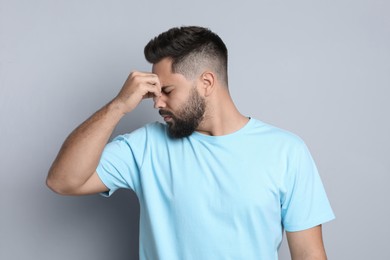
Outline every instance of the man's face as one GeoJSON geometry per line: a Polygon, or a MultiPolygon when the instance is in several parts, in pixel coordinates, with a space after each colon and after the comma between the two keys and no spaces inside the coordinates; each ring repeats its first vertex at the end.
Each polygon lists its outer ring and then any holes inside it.
{"type": "Polygon", "coordinates": [[[158,63],[153,65],[152,72],[158,75],[162,88],[162,96],[154,99],[155,103],[155,108],[159,108],[160,115],[164,117],[164,121],[167,123],[170,135],[176,138],[182,138],[190,135],[197,129],[203,118],[206,107],[205,99],[200,95],[197,89],[196,80],[194,81],[187,80],[183,75],[171,72],[171,59],[164,59],[158,63]]]}

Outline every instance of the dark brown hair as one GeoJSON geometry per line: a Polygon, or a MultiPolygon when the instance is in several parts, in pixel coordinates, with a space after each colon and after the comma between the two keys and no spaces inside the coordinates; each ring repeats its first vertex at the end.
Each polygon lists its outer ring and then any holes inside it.
{"type": "Polygon", "coordinates": [[[178,27],[172,28],[152,39],[145,47],[144,52],[146,60],[153,64],[157,63],[165,58],[172,58],[172,72],[181,74],[190,79],[206,67],[214,71],[221,82],[227,86],[227,49],[221,38],[210,30],[206,28],[194,26],[188,26],[184,27],[178,27]]]}

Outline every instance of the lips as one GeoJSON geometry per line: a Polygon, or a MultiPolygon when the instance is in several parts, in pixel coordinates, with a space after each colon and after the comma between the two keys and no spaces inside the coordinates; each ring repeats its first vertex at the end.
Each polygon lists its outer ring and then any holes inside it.
{"type": "Polygon", "coordinates": [[[170,116],[163,116],[164,121],[167,121],[165,122],[172,120],[172,117],[170,116]]]}
{"type": "Polygon", "coordinates": [[[173,114],[171,112],[163,110],[159,110],[159,114],[163,117],[164,121],[171,121],[173,117],[173,114]]]}

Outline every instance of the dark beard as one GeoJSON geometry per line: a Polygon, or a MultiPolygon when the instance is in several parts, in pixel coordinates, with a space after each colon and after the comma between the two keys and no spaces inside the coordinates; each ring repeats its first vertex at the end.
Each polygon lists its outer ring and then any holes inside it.
{"type": "Polygon", "coordinates": [[[172,122],[167,122],[168,128],[168,132],[171,137],[177,138],[181,138],[189,136],[195,131],[203,119],[204,114],[206,106],[204,98],[201,97],[195,87],[191,91],[190,97],[188,99],[185,103],[183,107],[177,114],[177,116],[168,111],[162,109],[158,112],[162,115],[168,115],[172,117],[172,122]]]}

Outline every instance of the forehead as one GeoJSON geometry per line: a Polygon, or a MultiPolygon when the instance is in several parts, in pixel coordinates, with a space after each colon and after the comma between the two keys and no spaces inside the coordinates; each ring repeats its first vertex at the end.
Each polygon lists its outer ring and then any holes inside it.
{"type": "Polygon", "coordinates": [[[187,83],[186,79],[182,74],[178,73],[172,73],[172,69],[171,68],[172,64],[172,60],[169,58],[164,58],[159,62],[155,64],[153,64],[152,69],[152,73],[156,74],[159,78],[161,84],[164,85],[175,85],[180,84],[187,83]]]}
{"type": "Polygon", "coordinates": [[[168,58],[165,58],[160,61],[152,66],[152,73],[157,74],[160,78],[160,74],[162,76],[168,76],[172,74],[171,68],[172,62],[172,60],[168,58]]]}

